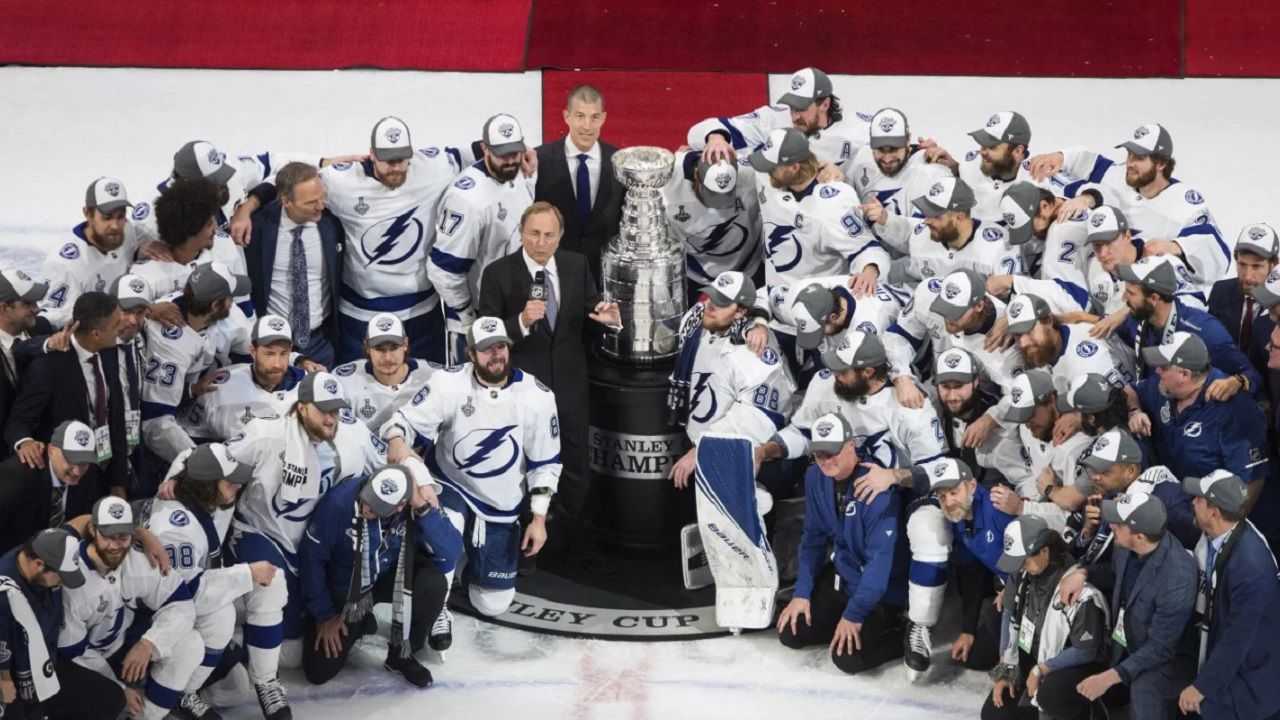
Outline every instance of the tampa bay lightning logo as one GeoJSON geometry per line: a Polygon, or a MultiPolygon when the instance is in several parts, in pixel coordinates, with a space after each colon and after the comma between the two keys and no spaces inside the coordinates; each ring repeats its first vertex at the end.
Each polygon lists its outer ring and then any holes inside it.
{"type": "Polygon", "coordinates": [[[1195,190],[1188,190],[1183,197],[1188,204],[1196,205],[1204,203],[1204,198],[1195,190]]]}
{"type": "MultiPolygon", "coordinates": [[[[305,498],[295,501],[284,501],[277,492],[271,499],[272,510],[278,518],[295,522],[304,523],[308,521],[314,510],[316,502],[316,498],[305,498]]],[[[332,484],[334,468],[330,467],[321,472],[321,480],[318,495],[323,496],[332,484]]]]}
{"type": "Polygon", "coordinates": [[[365,260],[364,267],[373,265],[388,266],[397,265],[413,257],[422,244],[425,233],[424,225],[414,214],[419,210],[416,206],[395,217],[386,219],[373,225],[360,238],[360,251],[365,260]]]}
{"type": "Polygon", "coordinates": [[[1149,134],[1149,129],[1145,126],[1139,126],[1135,131],[1133,137],[1135,140],[1139,140],[1149,134]]]}
{"type": "Polygon", "coordinates": [[[112,197],[119,197],[121,190],[119,183],[113,182],[108,182],[104,188],[105,192],[112,197]]]}
{"type": "Polygon", "coordinates": [[[727,257],[736,255],[744,246],[749,236],[749,231],[745,223],[736,216],[713,227],[701,238],[690,237],[687,240],[692,246],[694,256],[709,257],[727,257]]]}
{"type": "Polygon", "coordinates": [[[399,485],[392,478],[384,477],[380,482],[379,492],[384,498],[393,499],[399,495],[399,485]]]}
{"type": "Polygon", "coordinates": [[[75,259],[79,257],[80,253],[79,248],[73,243],[67,243],[60,251],[60,256],[67,259],[75,259]]]}
{"type": "Polygon", "coordinates": [[[172,512],[169,520],[171,525],[175,527],[183,527],[188,525],[190,521],[186,512],[182,510],[176,510],[172,512]]]}
{"type": "Polygon", "coordinates": [[[793,269],[800,263],[803,256],[803,250],[795,233],[795,226],[767,224],[768,235],[765,249],[767,258],[777,273],[785,273],[793,269]]]}
{"type": "Polygon", "coordinates": [[[872,433],[855,436],[858,456],[862,462],[868,462],[888,468],[898,467],[899,463],[897,452],[888,436],[890,432],[887,429],[872,433]]]}
{"type": "Polygon", "coordinates": [[[693,390],[690,402],[690,420],[700,423],[706,423],[716,416],[718,409],[718,402],[715,392],[710,383],[712,373],[699,371],[693,385],[693,390]]]}
{"type": "Polygon", "coordinates": [[[1086,358],[1093,356],[1099,349],[1096,343],[1087,340],[1081,342],[1077,347],[1077,352],[1081,357],[1086,358]]]}
{"type": "Polygon", "coordinates": [[[481,479],[499,476],[507,472],[518,460],[520,453],[520,447],[512,432],[518,426],[513,424],[495,428],[480,428],[473,430],[459,440],[454,446],[452,452],[452,460],[457,468],[473,478],[481,479]]]}

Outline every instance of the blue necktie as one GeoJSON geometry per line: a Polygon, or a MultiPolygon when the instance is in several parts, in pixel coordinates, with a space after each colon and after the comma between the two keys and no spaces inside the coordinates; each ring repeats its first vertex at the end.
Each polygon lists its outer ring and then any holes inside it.
{"type": "Polygon", "coordinates": [[[302,348],[309,344],[310,335],[309,292],[307,260],[302,238],[303,226],[296,226],[290,231],[292,236],[290,261],[289,265],[291,290],[290,319],[297,345],[302,348]]]}
{"type": "Polygon", "coordinates": [[[577,157],[579,162],[576,174],[576,193],[580,225],[585,229],[589,219],[592,207],[590,179],[587,165],[588,155],[580,152],[577,157]]]}
{"type": "Polygon", "coordinates": [[[555,285],[551,274],[548,270],[546,281],[546,318],[549,328],[554,331],[558,313],[558,302],[555,290],[555,285]]]}
{"type": "Polygon", "coordinates": [[[1209,594],[1212,594],[1212,583],[1214,564],[1216,558],[1217,550],[1214,544],[1211,541],[1207,546],[1205,576],[1205,586],[1209,594]]]}

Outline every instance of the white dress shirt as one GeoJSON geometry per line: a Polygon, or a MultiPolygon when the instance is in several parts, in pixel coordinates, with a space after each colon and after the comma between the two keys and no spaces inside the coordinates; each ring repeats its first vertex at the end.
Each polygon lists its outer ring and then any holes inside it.
{"type": "MultiPolygon", "coordinates": [[[[598,197],[602,152],[598,141],[586,153],[588,157],[586,163],[590,180],[591,194],[591,199],[593,207],[598,197]]],[[[583,152],[575,146],[570,138],[565,137],[565,150],[571,185],[574,189],[575,198],[577,194],[577,187],[576,180],[579,163],[578,155],[583,152]]]]}
{"type": "MultiPolygon", "coordinates": [[[[560,284],[558,278],[558,272],[554,255],[549,260],[545,266],[539,265],[532,259],[526,251],[522,249],[521,254],[531,278],[536,276],[537,272],[542,271],[546,272],[546,280],[548,285],[554,291],[557,302],[558,313],[562,308],[563,297],[560,291],[560,284]]],[[[529,328],[525,326],[521,312],[517,317],[523,336],[529,335],[529,328]]]]}
{"type": "MultiPolygon", "coordinates": [[[[292,290],[290,268],[293,241],[292,230],[298,226],[282,209],[271,281],[267,300],[268,312],[291,320],[292,300],[292,290]]],[[[324,324],[330,300],[330,288],[324,277],[324,262],[322,242],[316,223],[304,223],[301,237],[306,255],[307,267],[308,298],[310,305],[310,320],[312,333],[324,324]]]]}
{"type": "MultiPolygon", "coordinates": [[[[88,404],[90,415],[88,425],[93,425],[93,412],[97,399],[96,393],[94,367],[92,363],[95,353],[89,352],[80,345],[76,337],[71,335],[71,344],[78,358],[87,389],[88,404]]],[[[105,390],[109,393],[105,371],[102,376],[105,390]]],[[[103,369],[99,359],[99,370],[103,369]]]]}

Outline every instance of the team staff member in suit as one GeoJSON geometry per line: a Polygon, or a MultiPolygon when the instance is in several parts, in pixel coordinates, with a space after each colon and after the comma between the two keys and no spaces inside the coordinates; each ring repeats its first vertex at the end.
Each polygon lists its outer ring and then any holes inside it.
{"type": "Polygon", "coordinates": [[[560,508],[570,522],[579,521],[586,507],[587,485],[588,375],[584,335],[589,331],[621,329],[620,311],[616,303],[602,301],[582,254],[560,248],[564,227],[560,211],[553,205],[539,200],[524,211],[520,223],[521,249],[494,262],[483,272],[478,315],[503,318],[508,336],[514,339],[511,364],[549,385],[555,396],[561,429],[561,456],[563,467],[558,493],[560,508]],[[538,273],[544,273],[546,300],[531,299],[531,290],[538,273]]]}
{"type": "Polygon", "coordinates": [[[546,143],[537,148],[539,174],[535,190],[535,200],[549,202],[559,210],[563,221],[563,244],[565,249],[585,254],[590,272],[598,285],[600,279],[600,253],[607,241],[618,232],[624,188],[614,176],[612,158],[617,148],[598,139],[607,117],[603,95],[591,85],[579,85],[570,91],[563,116],[569,131],[565,138],[546,143]]]}
{"type": "Polygon", "coordinates": [[[1184,478],[1184,489],[1193,496],[1197,523],[1205,533],[1194,553],[1202,574],[1201,595],[1196,607],[1202,611],[1200,665],[1196,679],[1179,695],[1179,706],[1183,713],[1199,712],[1205,720],[1233,718],[1273,718],[1280,714],[1280,686],[1275,682],[1280,675],[1280,586],[1276,561],[1261,534],[1243,514],[1248,497],[1242,479],[1220,469],[1205,476],[1184,478]]]}
{"type": "Polygon", "coordinates": [[[97,461],[92,432],[88,425],[75,420],[69,420],[56,427],[46,450],[45,461],[41,467],[27,466],[16,454],[0,463],[0,504],[0,554],[20,545],[35,532],[48,527],[59,527],[65,518],[65,499],[68,488],[75,486],[97,461]]]}
{"type": "Polygon", "coordinates": [[[72,311],[71,352],[50,352],[33,359],[23,375],[20,390],[4,432],[4,440],[28,466],[42,467],[44,463],[44,446],[57,426],[67,420],[80,420],[94,429],[100,463],[67,495],[67,513],[72,516],[86,513],[109,486],[123,491],[128,485],[128,448],[125,427],[124,396],[120,385],[119,355],[115,350],[122,314],[117,298],[105,293],[87,291],[78,298],[72,311]]]}
{"type": "Polygon", "coordinates": [[[1268,306],[1255,296],[1255,291],[1262,288],[1280,260],[1280,238],[1270,225],[1256,223],[1245,227],[1239,235],[1234,253],[1236,264],[1236,276],[1222,279],[1214,284],[1208,298],[1208,311],[1220,320],[1239,348],[1248,358],[1262,376],[1264,388],[1258,399],[1269,399],[1274,406],[1280,398],[1280,373],[1267,370],[1267,348],[1268,336],[1275,323],[1268,313],[1268,306]]]}
{"type": "MultiPolygon", "coordinates": [[[[16,400],[20,386],[20,371],[15,354],[15,346],[27,339],[36,325],[38,302],[46,296],[48,284],[37,282],[25,273],[16,269],[0,269],[0,426],[6,423],[16,400]]],[[[5,442],[0,444],[0,461],[13,453],[11,445],[5,442]]]]}
{"type": "Polygon", "coordinates": [[[295,334],[295,348],[301,354],[329,369],[336,365],[334,345],[338,332],[335,305],[341,289],[341,263],[345,235],[341,223],[326,208],[326,191],[315,167],[299,162],[290,162],[276,173],[277,199],[255,212],[252,218],[251,242],[245,249],[247,272],[252,282],[251,297],[257,312],[275,314],[287,319],[295,334]]]}

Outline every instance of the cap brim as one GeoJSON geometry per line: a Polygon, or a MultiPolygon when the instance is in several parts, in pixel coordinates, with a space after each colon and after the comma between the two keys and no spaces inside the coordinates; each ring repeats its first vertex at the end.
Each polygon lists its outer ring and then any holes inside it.
{"type": "Polygon", "coordinates": [[[93,464],[97,463],[98,459],[95,451],[91,450],[81,451],[83,450],[67,450],[63,449],[61,453],[67,462],[74,464],[93,464]]]}
{"type": "Polygon", "coordinates": [[[1108,231],[1087,234],[1086,241],[1089,243],[1108,243],[1118,238],[1121,233],[1122,232],[1117,230],[1113,231],[1108,231]]]}
{"type": "Polygon", "coordinates": [[[1069,400],[1068,395],[1065,393],[1057,395],[1056,406],[1059,413],[1069,413],[1074,412],[1077,410],[1069,400]]]}
{"type": "Polygon", "coordinates": [[[778,103],[789,107],[796,110],[805,110],[815,102],[815,98],[805,97],[792,93],[786,93],[778,99],[778,103]]]}
{"type": "Polygon", "coordinates": [[[947,212],[946,208],[942,207],[931,202],[925,197],[919,197],[912,200],[912,205],[918,209],[926,218],[937,217],[942,215],[947,212]]]}
{"type": "Polygon", "coordinates": [[[236,485],[246,485],[252,480],[253,474],[253,467],[245,463],[237,463],[237,467],[224,479],[229,482],[236,485]]]}
{"type": "Polygon", "coordinates": [[[834,349],[825,352],[821,354],[821,359],[824,366],[833,372],[841,372],[852,369],[854,366],[842,360],[834,349]]]}
{"type": "Polygon", "coordinates": [[[232,293],[236,297],[247,295],[250,293],[252,285],[250,278],[246,275],[233,275],[235,282],[232,293]]]}
{"type": "Polygon", "coordinates": [[[976,141],[982,148],[991,148],[1001,144],[1002,140],[990,134],[984,130],[976,130],[967,134],[976,141]]]}
{"type": "Polygon", "coordinates": [[[1182,489],[1189,495],[1193,497],[1204,497],[1205,494],[1200,485],[1200,478],[1192,477],[1187,477],[1182,480],[1182,489]]]}
{"type": "Polygon", "coordinates": [[[1010,321],[1007,326],[1006,332],[1010,334],[1019,335],[1029,333],[1039,321],[1033,315],[1028,319],[1016,321],[1010,321]]]}
{"type": "Polygon", "coordinates": [[[1142,358],[1145,364],[1151,367],[1159,367],[1172,364],[1160,351],[1158,346],[1150,346],[1141,349],[1142,358]]]}
{"type": "Polygon", "coordinates": [[[492,145],[488,147],[492,154],[499,156],[503,156],[527,151],[527,147],[523,141],[517,141],[498,145],[492,145]]]}
{"type": "Polygon", "coordinates": [[[482,351],[499,344],[504,344],[511,345],[512,341],[507,336],[496,336],[494,337],[489,337],[476,343],[472,347],[478,351],[482,351]]]}
{"type": "Polygon", "coordinates": [[[118,301],[119,306],[125,311],[149,307],[151,303],[144,298],[133,296],[121,298],[118,301]]]}
{"type": "Polygon", "coordinates": [[[752,168],[760,172],[768,172],[780,165],[769,160],[764,156],[763,151],[758,150],[749,155],[749,162],[752,168]]]}
{"type": "Polygon", "coordinates": [[[82,587],[85,582],[85,577],[82,571],[77,569],[70,571],[56,571],[64,588],[75,589],[82,587]]]}
{"type": "Polygon", "coordinates": [[[133,204],[125,200],[119,199],[101,203],[95,208],[101,212],[111,212],[117,209],[125,207],[133,207],[133,204]]]}
{"type": "Polygon", "coordinates": [[[1022,423],[1028,421],[1034,414],[1035,410],[1035,406],[1029,407],[1009,407],[1005,414],[1005,420],[1014,423],[1022,423]]]}
{"type": "Polygon", "coordinates": [[[317,401],[310,403],[321,411],[327,413],[350,408],[349,402],[346,399],[333,398],[329,399],[317,401]]]}
{"type": "Polygon", "coordinates": [[[701,191],[701,201],[706,207],[714,209],[726,209],[734,206],[736,198],[736,189],[721,193],[708,190],[704,185],[701,191]]]}
{"type": "Polygon", "coordinates": [[[1258,285],[1252,290],[1251,295],[1263,305],[1269,309],[1280,303],[1280,296],[1272,292],[1263,285],[1258,285]]]}
{"type": "Polygon", "coordinates": [[[1107,499],[1102,501],[1100,511],[1100,516],[1102,521],[1108,523],[1117,523],[1124,524],[1125,522],[1121,517],[1118,511],[1117,501],[1114,499],[1107,499]]]}
{"type": "Polygon", "coordinates": [[[940,315],[944,318],[951,321],[957,321],[971,309],[967,306],[957,306],[950,303],[944,299],[942,295],[938,295],[933,301],[930,306],[930,312],[940,315]]]}
{"type": "Polygon", "coordinates": [[[413,148],[407,147],[379,148],[374,147],[378,161],[389,162],[407,159],[411,158],[413,154],[413,148]]]}
{"type": "Polygon", "coordinates": [[[829,440],[811,440],[809,444],[809,449],[811,453],[822,452],[832,454],[838,453],[843,447],[845,443],[839,443],[829,440]]]}
{"type": "Polygon", "coordinates": [[[25,293],[17,298],[26,302],[37,302],[43,299],[48,291],[49,285],[46,283],[34,283],[25,293]]]}
{"type": "Polygon", "coordinates": [[[900,136],[875,136],[871,137],[869,144],[872,148],[899,148],[908,146],[908,136],[904,135],[900,136]]]}
{"type": "Polygon", "coordinates": [[[374,347],[383,343],[393,343],[397,345],[403,344],[406,338],[402,336],[390,334],[381,334],[365,339],[369,346],[374,347]]]}
{"type": "Polygon", "coordinates": [[[969,372],[947,370],[934,373],[934,383],[938,383],[952,381],[965,383],[972,382],[975,376],[973,373],[969,372]]]}
{"type": "Polygon", "coordinates": [[[135,530],[133,525],[126,523],[111,523],[113,524],[100,525],[96,526],[96,531],[101,534],[107,537],[116,537],[128,534],[132,534],[135,530]]]}
{"type": "Polygon", "coordinates": [[[709,301],[718,307],[726,307],[735,304],[735,300],[726,295],[713,285],[702,287],[701,293],[706,295],[709,301]]]}
{"type": "Polygon", "coordinates": [[[998,569],[1008,574],[1014,573],[1021,569],[1026,559],[1026,556],[1014,556],[1003,552],[998,559],[996,564],[998,569]]]}
{"type": "Polygon", "coordinates": [[[796,333],[796,346],[803,350],[812,350],[817,348],[821,343],[824,333],[823,327],[812,330],[796,333]]]}
{"type": "Polygon", "coordinates": [[[228,163],[224,161],[217,171],[205,178],[217,185],[224,185],[228,183],[231,178],[235,175],[236,169],[228,163]]]}
{"type": "Polygon", "coordinates": [[[291,344],[293,343],[293,339],[289,336],[277,333],[273,333],[252,340],[255,345],[268,345],[275,342],[287,342],[291,344]]]}
{"type": "Polygon", "coordinates": [[[1118,462],[1099,457],[1092,454],[1088,454],[1080,459],[1080,464],[1089,469],[1101,472],[1105,472],[1118,462]]]}
{"type": "Polygon", "coordinates": [[[1153,153],[1153,151],[1138,144],[1132,141],[1127,141],[1114,147],[1118,149],[1123,149],[1136,155],[1144,157],[1153,153]]]}
{"type": "Polygon", "coordinates": [[[1021,226],[1017,227],[1011,226],[1006,226],[1009,242],[1011,245],[1021,245],[1026,243],[1031,240],[1034,235],[1034,226],[1032,221],[1029,220],[1021,226]]]}

